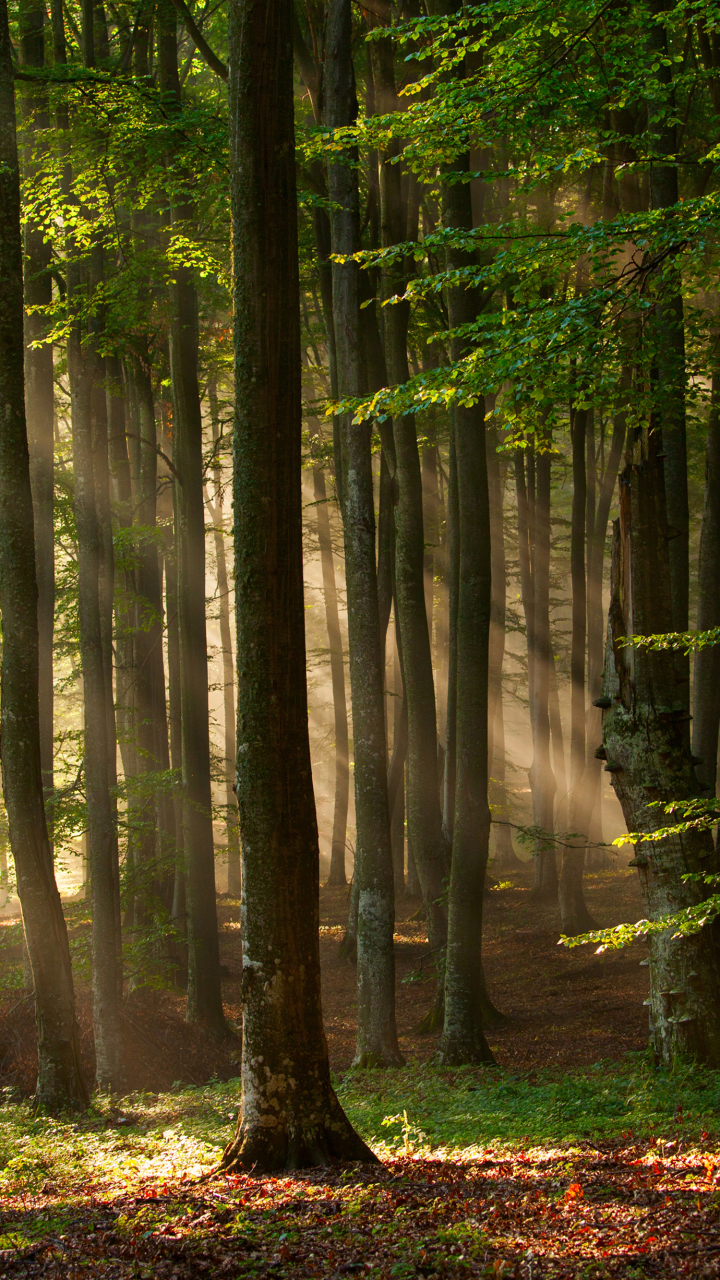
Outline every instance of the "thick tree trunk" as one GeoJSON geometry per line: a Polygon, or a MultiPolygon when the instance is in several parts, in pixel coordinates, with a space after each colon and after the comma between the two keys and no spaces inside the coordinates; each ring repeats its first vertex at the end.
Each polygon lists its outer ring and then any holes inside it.
{"type": "MultiPolygon", "coordinates": [[[[720,373],[716,371],[713,375],[706,448],[705,492],[698,565],[698,596],[697,629],[704,630],[720,626],[720,373]]],[[[696,772],[705,792],[714,795],[716,791],[718,743],[720,724],[720,646],[709,646],[696,652],[694,667],[693,706],[693,751],[699,759],[696,772]]]]}
{"type": "Polygon", "coordinates": [[[25,419],[23,363],[23,294],[18,157],[16,144],[13,70],[5,0],[0,3],[0,256],[4,285],[0,299],[0,610],[3,630],[1,687],[3,792],[34,985],[38,1042],[37,1102],[53,1111],[88,1103],[81,1071],[72,975],[66,926],[55,880],[43,804],[39,708],[38,603],[30,464],[25,419]]]}
{"type": "MultiPolygon", "coordinates": [[[[387,1066],[401,1064],[395,1021],[394,896],[392,852],[387,789],[387,754],[384,706],[384,682],[375,554],[375,522],[371,454],[371,424],[353,425],[351,413],[341,416],[343,476],[343,513],[353,729],[354,778],[357,839],[354,877],[358,894],[358,1037],[354,1064],[364,1066],[387,1066]]],[[[350,0],[331,0],[326,31],[325,124],[334,128],[351,125],[357,112],[352,68],[350,0]]],[[[361,391],[358,265],[333,262],[332,273],[338,394],[357,395],[361,391]]],[[[333,254],[352,254],[359,246],[359,206],[357,170],[351,154],[328,166],[333,254]]]]}
{"type": "MultiPolygon", "coordinates": [[[[677,686],[673,654],[621,646],[622,637],[666,632],[674,629],[667,521],[660,431],[652,430],[635,441],[620,482],[620,518],[615,527],[604,695],[610,706],[604,717],[603,742],[612,781],[630,831],[651,832],[666,824],[665,815],[652,802],[682,801],[699,795],[690,749],[687,712],[677,686]]],[[[720,969],[712,930],[707,927],[688,938],[675,938],[672,930],[649,935],[651,1040],[660,1059],[669,1065],[681,1056],[715,1066],[720,1065],[720,969]]],[[[691,832],[638,845],[634,864],[638,867],[645,916],[652,920],[702,900],[702,885],[682,882],[684,874],[706,872],[712,864],[713,848],[710,832],[691,832]]]]}
{"type": "Polygon", "coordinates": [[[236,1135],[224,1153],[223,1166],[262,1170],[322,1163],[332,1158],[373,1159],[370,1151],[353,1130],[333,1092],[322,1018],[319,958],[319,854],[308,735],[302,556],[299,296],[290,0],[232,0],[229,8],[231,180],[235,293],[235,342],[234,527],[235,532],[238,689],[238,788],[243,864],[243,1029],[242,1108],[236,1135]]]}

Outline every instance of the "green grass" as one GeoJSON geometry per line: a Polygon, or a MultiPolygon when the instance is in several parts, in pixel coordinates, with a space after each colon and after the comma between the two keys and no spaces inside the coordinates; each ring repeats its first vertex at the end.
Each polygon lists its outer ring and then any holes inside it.
{"type": "MultiPolygon", "coordinates": [[[[569,1147],[629,1136],[638,1141],[680,1137],[687,1141],[720,1139],[720,1073],[688,1067],[671,1074],[654,1070],[642,1055],[629,1055],[622,1064],[604,1063],[569,1076],[547,1071],[530,1077],[513,1077],[496,1070],[461,1069],[450,1071],[423,1065],[392,1071],[349,1072],[337,1088],[351,1120],[382,1156],[405,1152],[463,1157],[488,1148],[569,1147]]],[[[158,1095],[137,1095],[124,1099],[120,1106],[101,1096],[84,1116],[51,1118],[35,1114],[29,1104],[9,1101],[0,1107],[0,1195],[80,1197],[161,1184],[184,1175],[191,1178],[214,1164],[232,1132],[240,1094],[239,1079],[158,1095]]]]}
{"type": "Polygon", "coordinates": [[[386,1117],[406,1113],[408,1123],[425,1136],[409,1133],[410,1146],[427,1151],[442,1149],[453,1154],[489,1146],[566,1145],[616,1139],[627,1133],[640,1140],[682,1134],[685,1139],[720,1138],[720,1072],[685,1066],[672,1073],[656,1070],[643,1054],[629,1054],[622,1063],[600,1063],[579,1073],[561,1074],[551,1069],[516,1078],[496,1069],[443,1070],[425,1066],[411,1066],[397,1072],[348,1072],[338,1092],[355,1124],[373,1145],[390,1143],[395,1150],[404,1147],[402,1120],[391,1126],[382,1123],[386,1117]]]}

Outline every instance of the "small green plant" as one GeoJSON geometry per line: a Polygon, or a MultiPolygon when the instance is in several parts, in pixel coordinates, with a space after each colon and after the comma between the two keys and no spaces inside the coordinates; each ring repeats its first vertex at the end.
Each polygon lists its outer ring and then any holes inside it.
{"type": "Polygon", "coordinates": [[[409,1121],[406,1108],[402,1113],[392,1116],[385,1116],[380,1123],[386,1128],[397,1124],[401,1125],[401,1136],[405,1155],[410,1157],[427,1139],[427,1135],[418,1127],[409,1121]]]}

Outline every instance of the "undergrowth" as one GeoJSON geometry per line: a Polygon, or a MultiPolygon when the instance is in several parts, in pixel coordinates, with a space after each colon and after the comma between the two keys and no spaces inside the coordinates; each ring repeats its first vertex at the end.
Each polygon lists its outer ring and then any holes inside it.
{"type": "MultiPolygon", "coordinates": [[[[398,1071],[349,1072],[338,1086],[338,1094],[351,1120],[380,1156],[439,1154],[445,1158],[468,1158],[488,1150],[578,1146],[623,1138],[640,1142],[655,1139],[711,1142],[720,1137],[720,1073],[688,1066],[671,1074],[655,1070],[643,1055],[630,1055],[621,1063],[604,1063],[571,1075],[548,1071],[515,1078],[498,1070],[459,1069],[453,1071],[415,1064],[398,1071]]],[[[236,1079],[195,1088],[181,1086],[163,1095],[134,1094],[120,1101],[97,1095],[90,1110],[80,1117],[49,1117],[35,1113],[30,1103],[14,1101],[7,1090],[0,1111],[0,1194],[90,1193],[152,1185],[183,1176],[192,1179],[213,1166],[231,1135],[239,1103],[240,1081],[236,1079]]]]}

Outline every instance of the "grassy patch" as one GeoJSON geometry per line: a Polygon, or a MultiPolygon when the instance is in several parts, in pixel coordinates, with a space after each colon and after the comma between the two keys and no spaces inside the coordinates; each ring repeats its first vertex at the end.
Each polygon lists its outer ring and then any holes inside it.
{"type": "MultiPolygon", "coordinates": [[[[353,1123],[381,1156],[438,1154],[451,1159],[489,1148],[556,1147],[628,1137],[641,1142],[657,1138],[712,1141],[720,1136],[720,1073],[687,1067],[672,1074],[653,1070],[641,1055],[631,1055],[624,1063],[601,1065],[572,1075],[544,1072],[516,1078],[495,1070],[446,1070],[425,1066],[409,1066],[400,1071],[348,1072],[337,1091],[353,1123]]],[[[240,1097],[239,1079],[157,1095],[133,1095],[118,1102],[97,1096],[90,1111],[81,1117],[51,1118],[35,1114],[27,1103],[0,1105],[0,1194],[97,1194],[163,1183],[184,1176],[189,1179],[212,1167],[232,1133],[240,1097]]]]}
{"type": "Polygon", "coordinates": [[[410,1066],[395,1072],[348,1072],[339,1089],[339,1096],[358,1129],[376,1147],[397,1152],[443,1150],[448,1156],[489,1146],[560,1145],[616,1139],[626,1135],[642,1140],[655,1137],[714,1138],[720,1136],[720,1072],[687,1066],[672,1073],[655,1070],[644,1055],[632,1054],[622,1063],[602,1063],[576,1074],[546,1070],[515,1078],[498,1070],[459,1069],[450,1071],[426,1066],[410,1066]],[[394,1125],[383,1123],[390,1116],[397,1117],[394,1125]]]}

